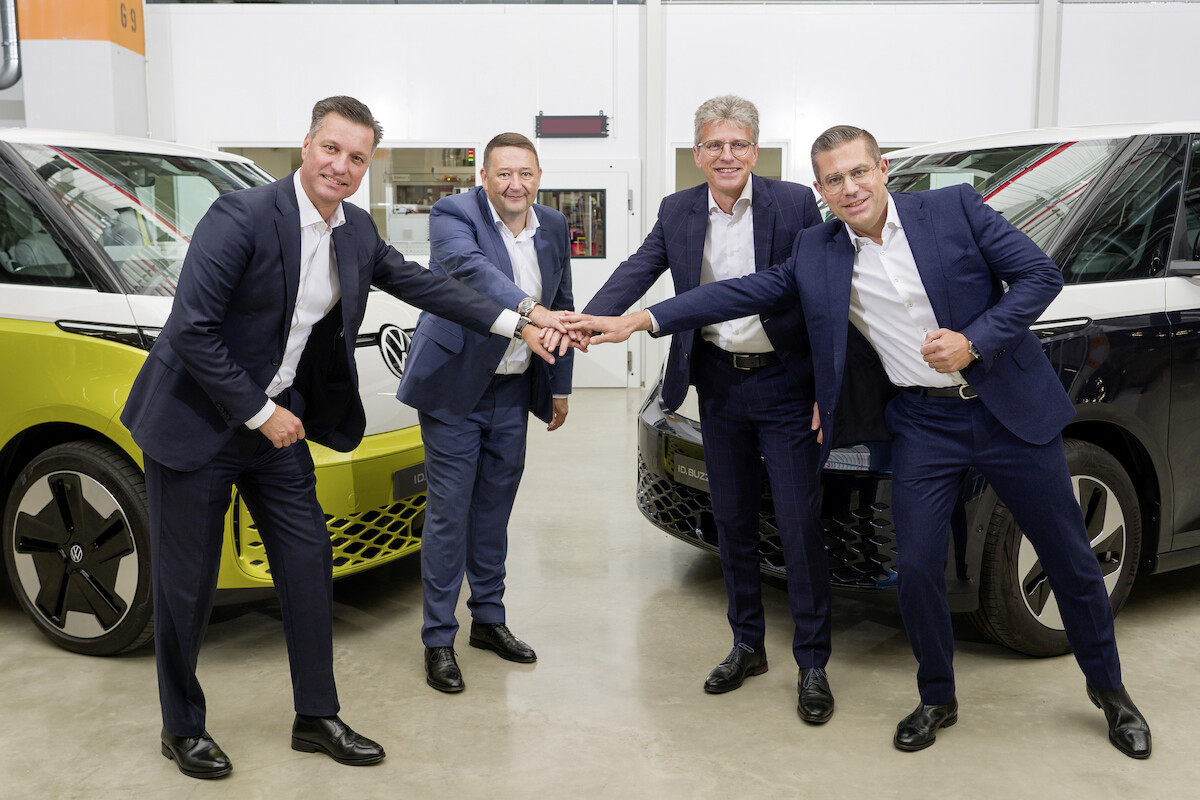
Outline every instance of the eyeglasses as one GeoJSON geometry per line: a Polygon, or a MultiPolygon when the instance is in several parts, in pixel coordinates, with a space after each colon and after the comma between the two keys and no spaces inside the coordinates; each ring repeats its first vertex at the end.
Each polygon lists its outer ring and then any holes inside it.
{"type": "Polygon", "coordinates": [[[822,187],[831,194],[838,194],[845,190],[845,186],[847,179],[860,187],[874,171],[879,167],[881,163],[877,162],[872,167],[862,166],[854,168],[845,173],[835,173],[825,177],[821,182],[822,187]]]}
{"type": "Polygon", "coordinates": [[[719,140],[710,140],[696,145],[697,148],[705,152],[712,157],[719,157],[722,153],[726,146],[728,146],[732,155],[736,157],[744,156],[751,148],[756,146],[756,143],[743,140],[737,140],[726,142],[719,140]]]}

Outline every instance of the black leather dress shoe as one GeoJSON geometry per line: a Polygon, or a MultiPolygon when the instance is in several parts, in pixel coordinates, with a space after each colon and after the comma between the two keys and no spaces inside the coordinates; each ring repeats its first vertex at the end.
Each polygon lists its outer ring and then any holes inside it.
{"type": "Polygon", "coordinates": [[[831,718],[834,710],[834,698],[830,688],[826,672],[823,667],[800,668],[798,679],[798,713],[803,721],[813,724],[823,724],[831,718]]]}
{"type": "Polygon", "coordinates": [[[293,725],[291,743],[292,750],[303,752],[323,752],[338,763],[355,766],[374,764],[386,758],[384,749],[376,742],[358,734],[336,716],[328,717],[310,717],[297,714],[293,725]]]}
{"type": "Polygon", "coordinates": [[[209,779],[223,777],[231,772],[233,764],[206,731],[201,736],[191,737],[178,737],[163,729],[160,736],[162,754],[169,759],[175,761],[180,771],[187,776],[200,779],[209,779]]]}
{"type": "Polygon", "coordinates": [[[949,704],[930,705],[921,704],[898,724],[894,740],[895,747],[904,751],[917,751],[927,748],[935,742],[937,729],[951,726],[957,722],[958,705],[955,698],[949,704]]]}
{"type": "Polygon", "coordinates": [[[1110,742],[1123,753],[1132,758],[1141,759],[1148,758],[1151,752],[1151,732],[1146,721],[1123,686],[1114,691],[1098,692],[1088,685],[1087,693],[1092,702],[1104,712],[1108,726],[1110,742]]]}
{"type": "Polygon", "coordinates": [[[505,623],[480,623],[472,621],[469,640],[470,646],[494,651],[503,659],[520,663],[531,663],[537,660],[535,651],[523,641],[514,636],[505,623]]]}
{"type": "Polygon", "coordinates": [[[749,650],[736,644],[725,660],[711,671],[704,684],[705,692],[714,694],[728,692],[739,688],[747,677],[760,675],[769,670],[764,648],[760,647],[756,650],[749,650]]]}
{"type": "Polygon", "coordinates": [[[427,676],[427,683],[432,687],[440,691],[448,693],[462,692],[465,686],[461,672],[457,664],[453,647],[427,647],[425,651],[425,668],[427,676]]]}

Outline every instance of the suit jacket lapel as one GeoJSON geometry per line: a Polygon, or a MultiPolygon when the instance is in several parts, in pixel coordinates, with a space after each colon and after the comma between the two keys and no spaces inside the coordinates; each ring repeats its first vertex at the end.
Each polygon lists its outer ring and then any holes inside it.
{"type": "Polygon", "coordinates": [[[483,227],[486,232],[483,240],[479,242],[482,246],[485,242],[491,247],[485,247],[485,253],[501,270],[510,280],[516,280],[508,252],[501,235],[494,221],[487,197],[482,187],[477,187],[473,190],[477,193],[477,200],[482,218],[483,227]]]}
{"type": "Polygon", "coordinates": [[[942,261],[932,220],[918,195],[892,194],[903,229],[923,284],[939,325],[946,327],[952,327],[951,306],[948,287],[944,278],[942,261]]]}
{"type": "Polygon", "coordinates": [[[343,326],[348,321],[356,318],[357,300],[359,294],[360,266],[355,259],[355,232],[349,216],[344,224],[334,229],[332,236],[332,241],[340,285],[343,326]]]}
{"type": "Polygon", "coordinates": [[[751,175],[752,185],[752,213],[756,272],[771,267],[771,247],[775,217],[773,212],[771,195],[764,180],[755,175],[751,175]]]}
{"type": "MultiPolygon", "coordinates": [[[[845,365],[849,312],[854,259],[854,249],[844,225],[837,225],[826,244],[824,268],[821,273],[826,283],[826,303],[822,313],[833,314],[828,328],[833,333],[832,346],[835,365],[845,365]]],[[[837,377],[840,386],[841,373],[839,369],[837,377]]]]}
{"type": "Polygon", "coordinates": [[[688,285],[694,287],[700,284],[702,268],[703,251],[707,233],[708,209],[708,188],[706,183],[696,187],[693,209],[686,219],[687,228],[686,243],[686,261],[688,285]]]}
{"type": "Polygon", "coordinates": [[[554,251],[554,244],[540,224],[533,238],[536,250],[541,278],[541,300],[543,305],[549,308],[557,291],[557,286],[554,277],[555,269],[558,259],[554,251]]]}
{"type": "Polygon", "coordinates": [[[300,225],[297,199],[295,195],[294,179],[290,175],[277,183],[278,188],[276,206],[281,215],[275,219],[282,261],[281,265],[284,281],[284,311],[281,334],[285,343],[286,341],[297,297],[300,268],[300,225]]]}

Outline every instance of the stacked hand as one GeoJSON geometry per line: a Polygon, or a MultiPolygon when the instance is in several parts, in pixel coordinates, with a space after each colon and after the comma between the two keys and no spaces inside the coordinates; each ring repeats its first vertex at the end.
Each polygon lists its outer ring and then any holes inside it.
{"type": "Polygon", "coordinates": [[[623,342],[638,330],[650,331],[653,327],[652,317],[648,311],[643,310],[622,316],[598,316],[569,312],[564,315],[567,331],[576,336],[577,344],[573,345],[586,351],[589,345],[610,342],[623,342]]]}
{"type": "Polygon", "coordinates": [[[532,324],[526,325],[521,334],[521,338],[533,352],[552,365],[555,361],[554,352],[557,348],[559,357],[565,354],[570,346],[579,347],[578,341],[583,338],[581,334],[570,331],[565,322],[565,317],[573,312],[553,311],[537,304],[528,316],[532,324]]]}

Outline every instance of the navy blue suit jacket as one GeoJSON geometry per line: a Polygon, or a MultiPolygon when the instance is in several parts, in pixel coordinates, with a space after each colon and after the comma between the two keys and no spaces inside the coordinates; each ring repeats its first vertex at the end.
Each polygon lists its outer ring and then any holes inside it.
{"type": "MultiPolygon", "coordinates": [[[[399,400],[450,425],[464,419],[478,404],[511,340],[472,332],[434,312],[421,314],[397,394],[399,400]]],[[[431,272],[450,275],[513,310],[527,295],[515,284],[513,269],[503,240],[493,221],[483,186],[444,198],[434,204],[430,214],[431,272]]],[[[540,225],[534,237],[542,284],[541,304],[552,310],[572,310],[569,234],[565,216],[545,205],[533,205],[540,225]]],[[[530,411],[541,420],[551,422],[553,396],[571,392],[573,349],[550,365],[535,355],[529,369],[534,372],[530,411]]]]}
{"type": "MultiPolygon", "coordinates": [[[[121,417],[139,446],[148,456],[173,469],[190,472],[208,462],[238,429],[266,405],[266,389],[281,364],[297,294],[300,265],[300,221],[292,175],[270,185],[234,192],[218,198],[197,226],[183,266],[171,313],[134,383],[121,417]]],[[[290,408],[303,422],[308,439],[341,451],[352,450],[362,438],[365,425],[353,348],[372,284],[414,305],[450,316],[486,333],[503,307],[459,283],[409,262],[380,239],[370,215],[344,202],[345,223],[332,234],[341,292],[340,303],[312,329],[293,384],[304,405],[290,408]]]]}
{"type": "MultiPolygon", "coordinates": [[[[663,271],[670,269],[677,296],[700,285],[702,261],[708,221],[708,185],[703,184],[670,195],[662,201],[655,225],[638,251],[621,264],[582,311],[594,315],[621,315],[648,290],[663,271]]],[[[788,258],[798,231],[822,222],[812,191],[802,185],[752,176],[752,204],[756,270],[761,271],[788,258]]],[[[761,312],[764,329],[784,364],[807,385],[811,380],[811,365],[801,310],[793,304],[785,304],[773,315],[768,308],[761,312]]],[[[684,400],[690,379],[690,360],[697,333],[693,327],[678,331],[671,341],[661,396],[669,408],[676,409],[684,400]]]]}
{"type": "MultiPolygon", "coordinates": [[[[966,184],[932,191],[892,195],[928,297],[940,326],[961,332],[975,344],[982,357],[964,375],[990,412],[1011,432],[1029,443],[1042,444],[1056,437],[1076,413],[1058,377],[1029,327],[1060,292],[1063,282],[1060,270],[1031,240],[983,202],[979,194],[966,184]]],[[[823,463],[832,445],[880,438],[883,402],[892,394],[878,359],[848,319],[854,251],[843,222],[832,220],[799,234],[790,259],[765,272],[708,285],[650,308],[665,333],[771,308],[782,301],[801,302],[813,352],[817,401],[822,413],[823,463]],[[836,429],[835,411],[849,407],[862,417],[836,429]]]]}

